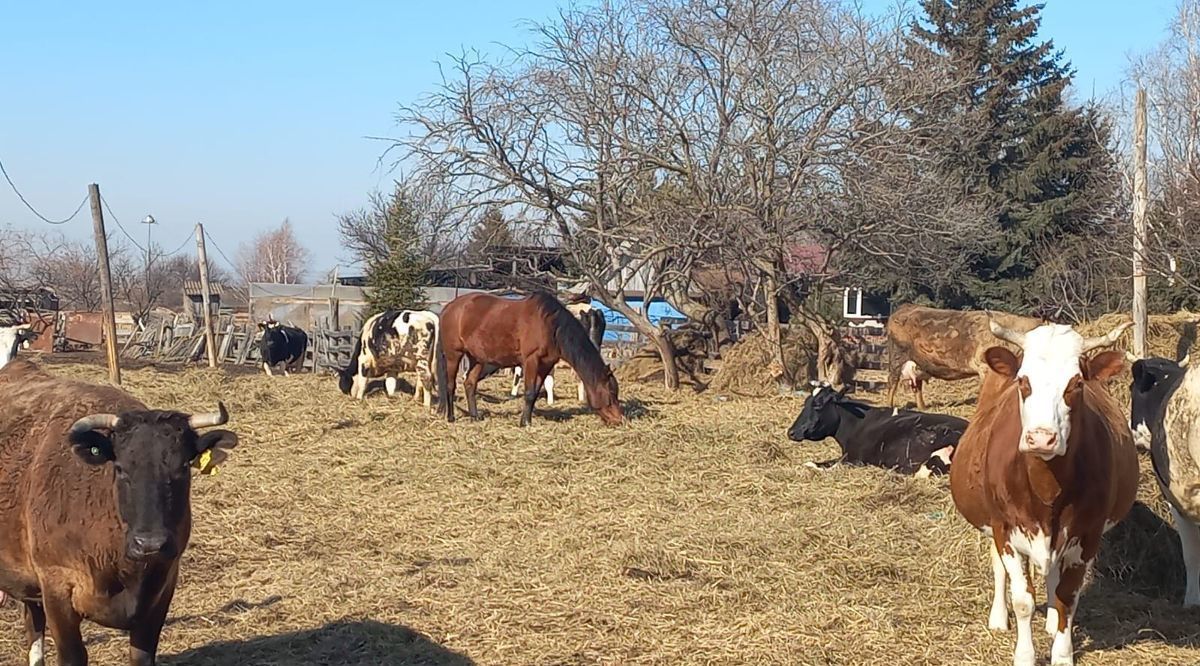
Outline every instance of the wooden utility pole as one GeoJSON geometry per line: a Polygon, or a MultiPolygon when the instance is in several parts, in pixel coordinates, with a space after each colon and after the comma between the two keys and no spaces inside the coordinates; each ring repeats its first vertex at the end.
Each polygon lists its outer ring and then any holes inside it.
{"type": "Polygon", "coordinates": [[[98,184],[92,183],[88,187],[97,253],[103,311],[102,324],[105,342],[110,381],[117,385],[121,385],[121,374],[117,347],[115,318],[110,265],[100,194],[98,184]]]}
{"type": "Polygon", "coordinates": [[[1147,354],[1147,333],[1148,325],[1146,276],[1144,265],[1147,230],[1146,216],[1148,207],[1146,94],[1143,88],[1139,87],[1136,93],[1134,127],[1134,172],[1133,223],[1134,227],[1133,258],[1133,285],[1134,289],[1133,302],[1134,354],[1140,358],[1145,358],[1147,354]]]}
{"type": "Polygon", "coordinates": [[[196,237],[202,300],[205,343],[210,368],[215,368],[217,364],[217,352],[213,327],[211,307],[210,289],[203,224],[197,223],[196,228],[196,237]]]}

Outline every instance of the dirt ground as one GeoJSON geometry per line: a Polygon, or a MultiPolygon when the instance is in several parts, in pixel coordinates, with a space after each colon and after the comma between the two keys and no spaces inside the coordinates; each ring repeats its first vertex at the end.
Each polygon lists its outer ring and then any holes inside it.
{"type": "MultiPolygon", "coordinates": [[[[570,373],[559,373],[562,401],[527,430],[517,428],[517,402],[507,400],[507,376],[485,381],[484,423],[432,419],[408,394],[389,400],[379,393],[358,404],[338,393],[333,378],[303,375],[286,378],[196,370],[162,371],[147,367],[126,371],[126,386],[151,406],[196,411],[226,400],[242,443],[216,476],[195,480],[195,532],[162,646],[160,663],[175,666],[306,664],[536,665],[649,664],[1010,664],[1014,636],[986,630],[991,578],[984,541],[955,514],[945,479],[916,480],[873,469],[812,470],[803,463],[835,456],[832,443],[795,445],[783,433],[803,404],[799,398],[738,399],[638,385],[621,387],[631,423],[611,430],[577,407],[570,373]]],[[[1177,542],[1148,483],[1142,486],[1148,504],[1110,539],[1096,582],[1084,597],[1075,636],[1080,665],[1200,664],[1200,612],[1181,610],[1182,571],[1177,542]]],[[[11,604],[0,612],[0,663],[25,664],[20,615],[11,604]]],[[[932,409],[970,416],[973,387],[932,382],[926,391],[932,409]]],[[[86,624],[93,664],[123,664],[127,641],[117,633],[86,624]]],[[[52,371],[101,379],[104,371],[94,364],[54,362],[52,371]]],[[[1039,654],[1048,656],[1049,638],[1037,632],[1039,654]]]]}

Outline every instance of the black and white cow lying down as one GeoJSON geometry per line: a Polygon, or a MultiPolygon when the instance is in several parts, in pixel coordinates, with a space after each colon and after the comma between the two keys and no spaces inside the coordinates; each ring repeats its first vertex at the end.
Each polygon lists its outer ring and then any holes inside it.
{"type": "Polygon", "coordinates": [[[845,389],[838,391],[825,383],[815,386],[798,417],[787,433],[792,441],[821,441],[830,437],[836,440],[843,453],[839,459],[816,464],[817,467],[830,467],[838,463],[875,466],[921,477],[948,472],[953,451],[968,424],[966,420],[952,416],[886,408],[877,408],[845,398],[845,389]]]}
{"type": "Polygon", "coordinates": [[[308,346],[308,336],[302,329],[283,325],[271,319],[258,324],[262,334],[260,341],[260,354],[264,371],[269,376],[273,375],[272,368],[280,364],[284,365],[284,376],[288,375],[289,369],[297,370],[302,366],[308,346]]]}

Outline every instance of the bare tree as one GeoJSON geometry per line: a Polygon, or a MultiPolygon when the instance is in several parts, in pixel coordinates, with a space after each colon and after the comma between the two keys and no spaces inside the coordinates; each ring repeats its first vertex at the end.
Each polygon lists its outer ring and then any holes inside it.
{"type": "Polygon", "coordinates": [[[388,234],[388,208],[399,201],[411,209],[416,219],[416,248],[431,266],[451,264],[460,254],[464,246],[464,233],[471,214],[455,201],[453,190],[438,178],[401,178],[396,181],[394,191],[389,196],[379,192],[370,193],[367,207],[337,216],[337,225],[345,247],[350,253],[352,260],[364,266],[371,265],[386,259],[389,253],[388,234]]]}
{"type": "MultiPolygon", "coordinates": [[[[1149,270],[1190,291],[1194,300],[1200,293],[1200,236],[1194,232],[1200,222],[1200,0],[1180,0],[1167,37],[1156,49],[1134,61],[1131,71],[1132,81],[1146,88],[1149,100],[1148,121],[1150,152],[1151,204],[1149,219],[1151,235],[1145,263],[1149,270]]],[[[1126,112],[1133,107],[1127,103],[1126,112]]]]}
{"type": "MultiPolygon", "coordinates": [[[[937,181],[922,142],[928,142],[935,128],[909,129],[901,110],[924,101],[938,79],[903,61],[898,29],[869,21],[827,0],[637,0],[562,11],[556,20],[535,27],[536,43],[503,62],[475,55],[458,57],[440,90],[404,110],[400,119],[421,129],[398,143],[407,161],[423,171],[448,175],[463,200],[477,206],[518,205],[535,212],[528,217],[546,221],[546,236],[567,253],[586,278],[593,295],[625,316],[656,345],[664,361],[667,386],[678,385],[670,338],[625,299],[666,296],[690,316],[705,320],[714,305],[694,296],[697,269],[730,266],[744,281],[743,306],[758,316],[772,340],[779,341],[779,299],[788,294],[818,292],[836,270],[838,258],[870,257],[877,273],[969,252],[986,227],[969,202],[937,181]],[[826,246],[824,265],[799,280],[786,269],[789,253],[800,242],[826,246]]],[[[802,297],[791,298],[792,312],[830,341],[830,322],[802,297]]]]}
{"type": "Polygon", "coordinates": [[[300,242],[294,232],[289,220],[285,219],[279,227],[259,233],[251,242],[242,244],[237,255],[238,268],[244,282],[265,282],[281,284],[298,284],[309,270],[312,255],[300,242]]]}

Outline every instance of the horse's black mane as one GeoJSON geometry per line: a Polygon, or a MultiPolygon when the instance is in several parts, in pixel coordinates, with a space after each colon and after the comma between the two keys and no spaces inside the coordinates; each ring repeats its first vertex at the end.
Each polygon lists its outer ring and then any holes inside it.
{"type": "Polygon", "coordinates": [[[563,357],[586,385],[595,385],[604,383],[610,370],[590,339],[587,331],[575,316],[554,296],[543,292],[534,292],[528,297],[547,317],[555,334],[558,346],[563,357]]]}

